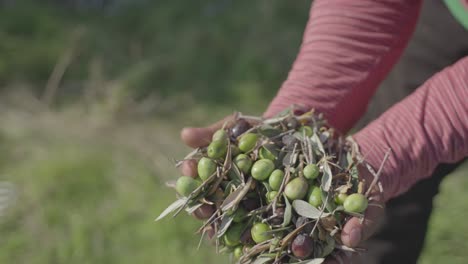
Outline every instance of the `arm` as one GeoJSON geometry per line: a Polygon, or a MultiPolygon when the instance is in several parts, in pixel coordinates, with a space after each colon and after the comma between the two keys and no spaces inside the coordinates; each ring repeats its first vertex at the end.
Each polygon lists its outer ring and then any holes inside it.
{"type": "Polygon", "coordinates": [[[358,133],[354,137],[367,161],[373,167],[378,169],[386,151],[390,148],[392,152],[383,169],[381,179],[384,189],[384,195],[387,200],[407,190],[420,179],[428,177],[439,163],[452,163],[460,160],[468,156],[468,56],[453,65],[445,69],[427,81],[414,93],[390,109],[379,118],[358,133]]]}
{"type": "Polygon", "coordinates": [[[366,110],[368,102],[379,84],[386,76],[401,55],[415,27],[421,6],[422,0],[386,0],[382,1],[370,0],[351,1],[345,0],[315,0],[311,9],[309,21],[305,30],[301,48],[287,79],[265,113],[266,116],[271,116],[292,104],[300,104],[308,108],[315,108],[320,112],[324,113],[330,124],[343,133],[350,129],[366,110]]]}

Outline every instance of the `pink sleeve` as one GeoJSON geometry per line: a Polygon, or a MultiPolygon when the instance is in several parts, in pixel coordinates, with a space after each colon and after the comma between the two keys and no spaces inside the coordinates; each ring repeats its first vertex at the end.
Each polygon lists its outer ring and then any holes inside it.
{"type": "Polygon", "coordinates": [[[431,78],[411,95],[393,107],[353,137],[360,147],[362,153],[371,166],[378,169],[386,151],[390,148],[392,151],[390,157],[384,167],[381,179],[384,189],[385,198],[389,199],[409,189],[415,182],[430,175],[439,163],[452,163],[460,160],[468,156],[468,56],[451,66],[431,78]]]}
{"type": "Polygon", "coordinates": [[[330,124],[342,132],[348,131],[364,113],[368,103],[376,88],[385,77],[402,53],[415,27],[421,5],[422,0],[362,0],[358,1],[342,0],[315,0],[311,9],[309,22],[305,30],[300,51],[288,76],[277,95],[270,105],[264,116],[271,116],[292,104],[297,104],[316,109],[320,112],[324,113],[330,124]]]}

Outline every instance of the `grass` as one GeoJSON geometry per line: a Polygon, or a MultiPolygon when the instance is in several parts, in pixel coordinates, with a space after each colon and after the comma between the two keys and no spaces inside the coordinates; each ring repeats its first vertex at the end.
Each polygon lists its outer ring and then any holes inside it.
{"type": "MultiPolygon", "coordinates": [[[[194,259],[193,263],[218,263],[224,261],[223,257],[214,255],[210,246],[205,244],[197,253],[198,236],[193,235],[199,223],[186,216],[177,217],[175,221],[166,220],[155,224],[154,219],[174,199],[174,194],[164,186],[164,182],[179,175],[170,161],[174,157],[180,157],[186,150],[178,141],[176,127],[160,122],[149,120],[138,125],[107,128],[74,130],[74,120],[49,113],[23,124],[24,120],[9,116],[1,128],[3,137],[2,146],[3,160],[1,168],[1,180],[11,182],[16,186],[17,198],[15,203],[0,220],[0,232],[2,236],[0,244],[0,263],[186,263],[187,258],[194,259]],[[65,126],[54,126],[52,120],[60,119],[65,126]],[[149,135],[155,135],[153,141],[144,139],[149,135]],[[101,133],[103,129],[116,132],[101,133]]],[[[81,125],[90,126],[81,120],[81,125]]]]}

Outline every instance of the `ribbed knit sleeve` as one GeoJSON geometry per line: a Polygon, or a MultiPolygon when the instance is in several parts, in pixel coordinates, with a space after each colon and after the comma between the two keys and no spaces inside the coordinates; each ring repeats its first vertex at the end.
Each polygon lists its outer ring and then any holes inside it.
{"type": "Polygon", "coordinates": [[[421,5],[422,0],[361,0],[357,1],[341,0],[315,0],[312,6],[308,23],[305,30],[300,51],[286,80],[264,115],[271,116],[292,104],[299,104],[309,108],[314,108],[323,113],[331,125],[343,133],[349,130],[364,113],[369,101],[375,90],[391,69],[402,53],[415,27],[421,5]]]}
{"type": "Polygon", "coordinates": [[[465,57],[452,66],[445,69],[431,78],[412,94],[394,106],[377,119],[355,135],[353,137],[359,146],[368,163],[376,169],[380,166],[386,151],[391,148],[391,154],[383,169],[381,179],[384,189],[384,195],[387,200],[408,190],[413,184],[424,177],[428,177],[439,163],[452,163],[460,160],[468,156],[468,57],[465,57]]]}

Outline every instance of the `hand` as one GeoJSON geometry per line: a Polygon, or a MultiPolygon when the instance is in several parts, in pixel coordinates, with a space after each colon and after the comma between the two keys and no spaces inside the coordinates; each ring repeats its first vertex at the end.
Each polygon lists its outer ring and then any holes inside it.
{"type": "MultiPolygon", "coordinates": [[[[367,239],[376,231],[380,224],[384,213],[384,202],[382,194],[375,186],[369,194],[370,202],[363,221],[358,218],[354,217],[349,220],[344,227],[341,235],[341,239],[344,245],[348,247],[357,247],[359,244],[367,239]]],[[[181,130],[181,138],[184,143],[190,147],[194,148],[206,146],[210,143],[213,133],[225,125],[230,126],[234,120],[234,115],[230,115],[207,127],[187,127],[181,130]]],[[[197,174],[196,160],[188,160],[183,162],[180,169],[183,175],[195,177],[197,174]]],[[[327,264],[338,263],[350,263],[353,256],[352,254],[346,254],[342,252],[334,257],[330,257],[326,262],[327,264]]],[[[365,179],[369,185],[372,181],[373,177],[366,169],[360,168],[360,176],[365,179]]]]}

